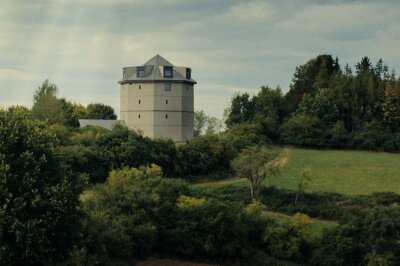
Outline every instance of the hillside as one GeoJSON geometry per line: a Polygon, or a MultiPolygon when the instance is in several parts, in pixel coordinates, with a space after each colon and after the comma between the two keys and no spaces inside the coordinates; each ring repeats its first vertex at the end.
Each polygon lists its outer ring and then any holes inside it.
{"type": "MultiPolygon", "coordinates": [[[[289,158],[288,162],[278,175],[266,180],[265,184],[269,186],[274,186],[278,188],[289,189],[293,190],[297,188],[299,171],[305,167],[311,168],[311,177],[312,181],[306,190],[309,192],[333,192],[345,195],[367,195],[376,192],[393,192],[400,193],[400,154],[385,153],[377,152],[343,151],[331,150],[312,150],[289,148],[289,158]]],[[[247,185],[245,180],[218,181],[217,184],[234,183],[240,185],[247,185]]],[[[200,184],[206,186],[211,184],[200,184]]]]}

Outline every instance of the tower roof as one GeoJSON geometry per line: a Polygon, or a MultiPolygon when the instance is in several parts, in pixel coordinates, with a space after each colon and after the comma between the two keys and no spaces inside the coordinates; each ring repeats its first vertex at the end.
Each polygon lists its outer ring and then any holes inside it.
{"type": "Polygon", "coordinates": [[[155,82],[180,82],[196,84],[196,81],[191,78],[191,68],[181,67],[175,66],[167,60],[161,56],[157,54],[141,66],[127,67],[123,68],[123,79],[118,82],[122,84],[124,83],[155,82]],[[165,67],[170,67],[172,71],[172,76],[164,76],[165,67]]]}
{"type": "Polygon", "coordinates": [[[142,65],[144,66],[148,65],[157,66],[174,66],[170,62],[161,56],[157,54],[157,55],[152,58],[142,65]]]}

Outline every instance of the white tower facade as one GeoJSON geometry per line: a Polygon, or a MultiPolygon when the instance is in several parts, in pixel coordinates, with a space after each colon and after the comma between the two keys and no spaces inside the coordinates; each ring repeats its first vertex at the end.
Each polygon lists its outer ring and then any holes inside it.
{"type": "Polygon", "coordinates": [[[120,93],[120,119],[124,120],[127,126],[137,131],[141,131],[145,136],[170,138],[175,141],[185,141],[193,138],[194,116],[194,85],[196,82],[191,77],[191,69],[186,67],[179,67],[175,66],[159,55],[157,55],[141,66],[129,67],[123,68],[123,78],[118,82],[121,84],[120,93]]]}

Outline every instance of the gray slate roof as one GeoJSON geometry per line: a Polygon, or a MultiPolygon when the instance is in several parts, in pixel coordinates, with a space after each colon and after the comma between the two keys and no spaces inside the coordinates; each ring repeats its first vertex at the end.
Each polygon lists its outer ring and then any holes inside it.
{"type": "Polygon", "coordinates": [[[157,54],[157,55],[152,58],[142,65],[144,66],[148,65],[159,66],[174,66],[171,63],[161,56],[157,54]]]}
{"type": "Polygon", "coordinates": [[[109,120],[91,119],[79,119],[79,123],[81,128],[85,127],[86,126],[97,126],[110,130],[115,126],[113,125],[120,124],[125,125],[125,122],[122,120],[109,120]]]}
{"type": "Polygon", "coordinates": [[[174,67],[174,65],[160,55],[156,55],[141,66],[129,67],[124,68],[125,73],[125,77],[118,83],[134,82],[159,81],[186,82],[196,84],[197,82],[192,79],[186,79],[186,76],[183,76],[173,68],[173,78],[165,78],[161,72],[159,67],[168,66],[174,67]],[[137,77],[137,70],[136,72],[137,67],[145,67],[145,77],[137,77]]]}

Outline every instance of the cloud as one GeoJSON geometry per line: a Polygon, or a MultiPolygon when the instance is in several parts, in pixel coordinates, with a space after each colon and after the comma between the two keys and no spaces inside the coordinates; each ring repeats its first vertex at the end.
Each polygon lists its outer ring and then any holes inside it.
{"type": "Polygon", "coordinates": [[[221,116],[223,108],[228,105],[232,94],[239,90],[255,93],[261,85],[281,86],[284,91],[288,89],[295,67],[323,52],[338,56],[342,64],[349,62],[352,66],[365,54],[375,61],[382,57],[389,65],[399,71],[400,26],[397,22],[400,12],[400,3],[396,1],[326,1],[296,0],[284,1],[272,0],[268,1],[212,0],[195,1],[189,0],[171,0],[159,2],[140,0],[129,1],[125,0],[54,0],[18,1],[4,0],[0,12],[0,106],[30,103],[35,89],[47,78],[58,85],[62,96],[79,103],[104,102],[119,110],[119,86],[117,82],[122,76],[122,67],[142,64],[156,54],[160,54],[176,65],[192,67],[194,78],[198,81],[195,97],[196,108],[202,109],[211,114],[221,116]]]}
{"type": "Polygon", "coordinates": [[[37,78],[29,74],[17,69],[12,69],[0,68],[0,81],[21,81],[34,80],[37,78]]]}

